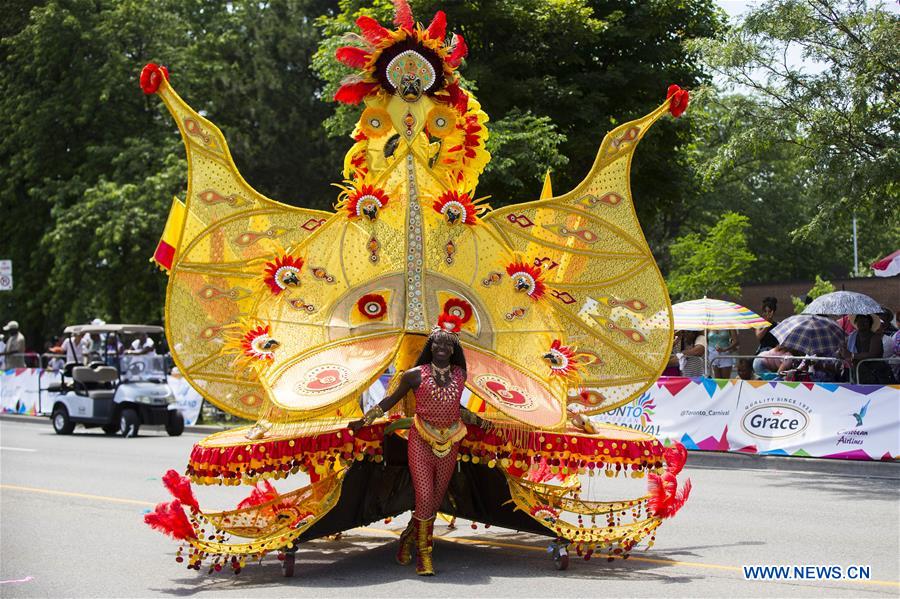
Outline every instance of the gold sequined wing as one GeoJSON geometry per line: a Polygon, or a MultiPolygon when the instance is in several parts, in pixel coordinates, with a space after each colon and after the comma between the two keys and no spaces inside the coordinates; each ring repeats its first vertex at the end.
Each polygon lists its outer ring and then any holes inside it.
{"type": "MultiPolygon", "coordinates": [[[[528,307],[546,322],[554,322],[560,336],[554,347],[546,347],[548,355],[571,370],[569,402],[581,403],[588,412],[598,413],[628,402],[652,385],[668,362],[672,340],[671,309],[666,285],[648,246],[635,213],[630,187],[630,168],[636,146],[654,122],[669,110],[670,100],[646,116],[618,127],[605,136],[590,174],[572,191],[560,196],[492,211],[484,219],[484,224],[496,233],[544,287],[542,298],[528,307]],[[670,318],[650,323],[652,315],[667,314],[670,318]]],[[[542,339],[527,329],[538,329],[540,325],[523,328],[516,346],[525,347],[542,339]]],[[[508,272],[481,270],[478,277],[495,277],[501,286],[508,272]]],[[[507,304],[497,313],[516,309],[517,305],[507,304]]]]}

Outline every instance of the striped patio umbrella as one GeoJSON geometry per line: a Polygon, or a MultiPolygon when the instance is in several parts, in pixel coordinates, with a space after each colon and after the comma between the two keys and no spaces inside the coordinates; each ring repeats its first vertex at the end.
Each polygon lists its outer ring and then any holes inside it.
{"type": "Polygon", "coordinates": [[[723,330],[761,328],[771,325],[770,323],[749,309],[736,303],[708,298],[677,303],[672,306],[675,330],[723,330]]]}

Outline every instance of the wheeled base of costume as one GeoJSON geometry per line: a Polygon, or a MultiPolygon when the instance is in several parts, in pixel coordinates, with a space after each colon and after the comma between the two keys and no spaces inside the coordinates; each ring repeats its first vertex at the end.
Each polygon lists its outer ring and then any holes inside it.
{"type": "MultiPolygon", "coordinates": [[[[203,513],[196,504],[186,476],[179,485],[166,484],[176,494],[176,502],[158,505],[156,514],[169,514],[187,508],[180,526],[159,526],[183,542],[176,559],[197,570],[205,563],[211,573],[227,567],[238,573],[248,558],[256,560],[273,551],[281,553],[284,575],[293,575],[296,549],[303,543],[403,514],[414,508],[414,493],[407,460],[407,440],[395,432],[384,435],[386,422],[378,422],[353,434],[346,427],[305,437],[245,440],[246,428],[211,435],[194,448],[188,470],[192,482],[202,484],[256,484],[250,497],[236,510],[203,513]],[[310,485],[281,495],[270,486],[265,491],[265,478],[284,478],[301,469],[310,476],[310,485]]],[[[552,537],[554,563],[559,570],[568,566],[568,548],[587,558],[601,550],[611,559],[625,556],[643,539],[652,545],[657,527],[686,500],[689,483],[677,494],[675,477],[687,457],[682,447],[668,449],[647,435],[619,427],[602,428],[597,434],[531,432],[517,438],[515,445],[501,435],[469,426],[467,437],[461,442],[459,460],[440,512],[481,523],[552,537]],[[617,477],[649,478],[649,494],[635,499],[599,502],[580,499],[578,476],[608,476],[612,485],[617,477]]],[[[417,573],[433,574],[432,553],[433,520],[414,520],[401,534],[396,561],[406,565],[412,562],[412,545],[416,547],[417,573]]]]}

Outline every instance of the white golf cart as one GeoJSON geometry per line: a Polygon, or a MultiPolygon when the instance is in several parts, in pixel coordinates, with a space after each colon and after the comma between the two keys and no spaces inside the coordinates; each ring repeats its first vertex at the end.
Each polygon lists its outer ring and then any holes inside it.
{"type": "Polygon", "coordinates": [[[118,351],[122,343],[138,336],[163,335],[164,329],[158,326],[121,324],[68,326],[64,331],[72,343],[76,343],[75,337],[83,333],[105,337],[100,354],[100,360],[84,365],[72,362],[61,369],[59,381],[41,389],[39,399],[40,413],[49,415],[56,434],[71,434],[78,423],[89,429],[99,427],[107,434],[121,433],[125,437],[136,436],[142,425],[162,425],[170,436],[179,436],[184,430],[183,414],[176,408],[174,395],[167,383],[164,357],[151,352],[137,353],[118,351]],[[49,414],[44,409],[51,406],[49,414]]]}

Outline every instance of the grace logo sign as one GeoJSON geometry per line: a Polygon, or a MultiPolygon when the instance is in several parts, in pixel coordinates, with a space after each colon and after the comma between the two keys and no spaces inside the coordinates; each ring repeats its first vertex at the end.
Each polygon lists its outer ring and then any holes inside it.
{"type": "Polygon", "coordinates": [[[807,413],[797,407],[780,403],[771,403],[754,406],[746,412],[741,421],[741,427],[747,434],[760,439],[782,439],[802,433],[807,427],[809,423],[809,418],[807,413]]]}

